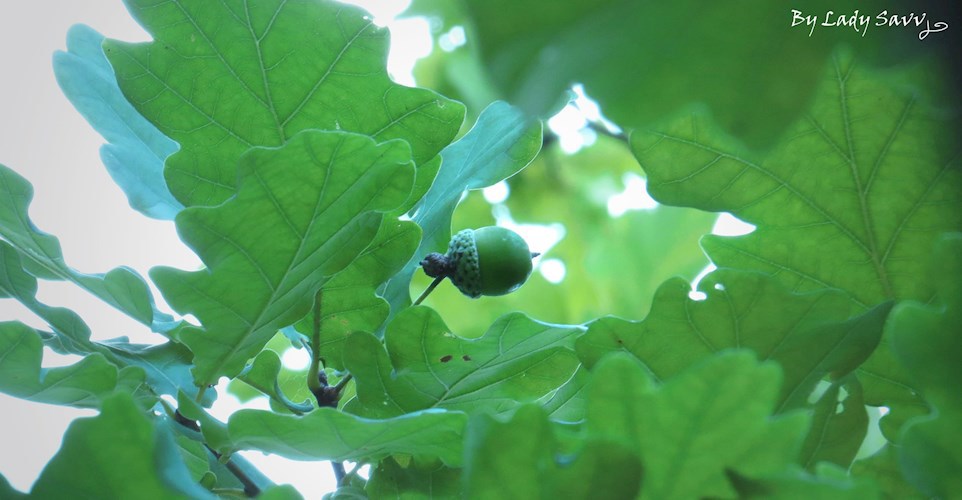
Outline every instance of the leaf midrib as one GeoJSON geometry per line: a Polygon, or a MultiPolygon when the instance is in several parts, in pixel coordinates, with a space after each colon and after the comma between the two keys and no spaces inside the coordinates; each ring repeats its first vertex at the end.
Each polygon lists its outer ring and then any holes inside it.
{"type": "MultiPolygon", "coordinates": [[[[856,63],[852,62],[844,76],[840,72],[838,57],[833,57],[833,62],[839,87],[839,96],[842,119],[848,151],[847,159],[858,198],[862,220],[868,242],[868,252],[886,298],[893,298],[894,294],[888,275],[881,258],[871,212],[869,208],[867,199],[871,182],[863,187],[854,151],[854,142],[851,131],[851,120],[849,116],[849,102],[846,84],[856,63]]],[[[875,173],[879,168],[881,160],[902,124],[911,106],[911,100],[896,127],[896,131],[887,139],[879,160],[873,167],[870,177],[870,181],[874,181],[875,173]]]]}
{"type": "MultiPolygon", "coordinates": [[[[300,238],[298,247],[293,253],[281,280],[282,282],[300,262],[298,258],[302,253],[307,237],[317,221],[322,216],[318,212],[320,206],[326,195],[326,187],[330,179],[333,166],[344,140],[343,136],[335,148],[327,165],[327,171],[324,182],[312,212],[312,217],[304,233],[304,237],[300,238]]],[[[281,287],[271,286],[271,294],[264,306],[260,310],[253,322],[247,322],[247,330],[243,335],[242,340],[249,339],[252,334],[262,328],[267,322],[261,323],[265,313],[278,299],[278,291],[281,287]]],[[[234,342],[226,354],[218,357],[217,363],[212,367],[215,374],[221,371],[223,367],[237,352],[244,342],[234,342]]],[[[335,236],[344,231],[346,227],[365,212],[361,212],[353,217],[334,232],[335,236]]],[[[358,177],[338,198],[338,199],[358,185],[362,177],[358,177]]],[[[206,385],[210,383],[210,379],[204,381],[206,385]]],[[[251,261],[258,268],[258,263],[251,261]]],[[[329,206],[333,206],[335,200],[329,206]]]]}

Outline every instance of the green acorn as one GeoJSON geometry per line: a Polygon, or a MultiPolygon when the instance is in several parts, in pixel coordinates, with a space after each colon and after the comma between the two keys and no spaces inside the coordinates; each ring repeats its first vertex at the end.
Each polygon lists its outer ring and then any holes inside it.
{"type": "Polygon", "coordinates": [[[453,284],[463,293],[472,298],[477,298],[483,295],[492,296],[503,295],[514,291],[524,283],[532,271],[532,259],[540,254],[530,252],[528,245],[516,232],[495,225],[476,229],[466,229],[455,234],[451,240],[446,254],[434,253],[428,254],[420,263],[426,274],[437,279],[415,303],[419,303],[444,277],[450,278],[453,284]]]}

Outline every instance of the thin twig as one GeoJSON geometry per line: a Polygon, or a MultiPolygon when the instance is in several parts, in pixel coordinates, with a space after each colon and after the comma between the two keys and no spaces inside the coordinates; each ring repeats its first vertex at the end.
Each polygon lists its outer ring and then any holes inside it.
{"type": "Polygon", "coordinates": [[[336,483],[339,487],[343,485],[346,474],[343,462],[331,461],[332,470],[335,477],[336,483]]]}
{"type": "MultiPolygon", "coordinates": [[[[320,354],[321,328],[321,308],[322,290],[318,290],[313,307],[313,317],[311,345],[311,362],[308,374],[308,388],[314,396],[319,407],[337,407],[340,396],[340,391],[343,387],[340,383],[334,387],[328,386],[323,370],[324,361],[320,354]]],[[[337,484],[341,485],[345,476],[345,470],[342,462],[330,461],[337,484]]],[[[350,374],[341,380],[350,379],[350,374]]]]}
{"type": "MultiPolygon", "coordinates": [[[[323,389],[320,378],[322,360],[320,354],[321,307],[322,290],[318,290],[315,296],[315,300],[313,306],[313,323],[311,343],[311,363],[308,372],[308,378],[307,383],[309,390],[316,396],[316,399],[323,389]]],[[[322,399],[318,398],[319,405],[322,399]]]]}
{"type": "Polygon", "coordinates": [[[353,377],[352,374],[349,373],[342,378],[338,382],[338,383],[332,388],[337,391],[338,395],[340,395],[340,393],[347,384],[353,377]]]}
{"type": "Polygon", "coordinates": [[[447,276],[443,275],[437,277],[421,295],[414,301],[412,305],[415,306],[419,305],[443,280],[447,276]]]}
{"type": "MultiPolygon", "coordinates": [[[[254,481],[250,479],[244,471],[239,468],[230,458],[224,465],[238,480],[244,487],[244,492],[247,496],[252,498],[260,495],[261,491],[254,481]]],[[[161,403],[170,417],[176,422],[186,428],[197,433],[201,433],[201,429],[198,422],[188,418],[161,399],[161,403]]],[[[205,442],[204,446],[219,462],[222,458],[222,455],[205,442]]]]}
{"type": "MultiPolygon", "coordinates": [[[[244,487],[244,491],[249,497],[253,498],[259,496],[261,492],[260,488],[243,472],[231,458],[226,462],[225,467],[241,482],[244,487]]],[[[210,452],[219,460],[221,459],[221,455],[205,443],[205,445],[210,452]]]]}

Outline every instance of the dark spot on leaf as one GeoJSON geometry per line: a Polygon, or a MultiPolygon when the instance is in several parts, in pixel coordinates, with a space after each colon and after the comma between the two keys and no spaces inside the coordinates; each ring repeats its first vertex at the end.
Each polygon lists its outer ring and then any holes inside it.
{"type": "Polygon", "coordinates": [[[462,357],[463,361],[470,361],[471,359],[472,358],[468,355],[463,355],[462,357]]]}
{"type": "Polygon", "coordinates": [[[446,355],[440,358],[440,362],[445,363],[449,362],[453,357],[452,355],[446,355]]]}
{"type": "Polygon", "coordinates": [[[624,344],[623,340],[619,339],[616,339],[616,343],[620,345],[623,345],[624,344]]]}

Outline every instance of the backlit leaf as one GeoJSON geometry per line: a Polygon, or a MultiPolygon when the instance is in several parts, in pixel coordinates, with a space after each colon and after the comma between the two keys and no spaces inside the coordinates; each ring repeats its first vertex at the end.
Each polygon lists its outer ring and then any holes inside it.
{"type": "Polygon", "coordinates": [[[599,441],[589,442],[576,457],[564,457],[559,461],[555,457],[557,442],[544,412],[536,406],[527,405],[521,407],[508,421],[500,422],[487,415],[480,415],[471,421],[466,439],[467,457],[464,474],[464,495],[473,498],[505,498],[632,499],[637,495],[642,472],[638,457],[628,449],[615,443],[599,441]]]}
{"type": "Polygon", "coordinates": [[[585,408],[585,393],[589,378],[587,371],[584,366],[580,366],[573,376],[563,385],[543,400],[542,406],[548,413],[552,420],[560,422],[578,422],[584,418],[585,408]]]}
{"type": "Polygon", "coordinates": [[[900,436],[899,463],[909,481],[927,495],[948,498],[962,495],[962,479],[957,472],[962,469],[962,431],[958,424],[962,419],[962,395],[958,392],[962,379],[962,368],[958,362],[962,357],[962,344],[959,337],[959,326],[962,322],[962,284],[958,281],[962,273],[962,234],[952,233],[940,239],[933,256],[932,280],[939,288],[939,303],[932,305],[911,301],[900,303],[892,313],[891,319],[886,326],[886,333],[891,336],[893,351],[909,372],[932,409],[931,414],[914,418],[906,423],[900,436]]]}
{"type": "Polygon", "coordinates": [[[520,314],[505,316],[491,326],[485,336],[475,340],[462,339],[448,330],[435,311],[422,306],[405,310],[390,323],[385,334],[386,351],[373,335],[355,332],[345,344],[345,364],[357,383],[357,404],[348,408],[361,415],[382,418],[434,407],[470,412],[483,409],[494,412],[508,411],[526,401],[534,401],[552,392],[563,384],[575,373],[578,363],[571,349],[575,338],[582,331],[581,327],[539,323],[520,314]]]}
{"type": "Polygon", "coordinates": [[[843,384],[833,384],[816,403],[811,428],[802,449],[801,464],[811,471],[815,470],[816,464],[827,461],[846,469],[850,466],[863,441],[867,431],[868,417],[862,396],[861,387],[856,379],[851,378],[843,384]]]}
{"type": "Polygon", "coordinates": [[[369,137],[343,132],[307,131],[293,138],[282,148],[253,150],[242,158],[241,183],[237,196],[214,208],[196,207],[182,211],[176,219],[180,235],[199,255],[208,268],[194,273],[168,268],[154,268],[150,274],[168,301],[179,313],[196,315],[203,327],[185,329],[181,337],[194,354],[194,375],[198,386],[213,384],[220,375],[236,376],[278,330],[294,323],[309,312],[317,289],[358,256],[376,235],[382,216],[375,211],[388,211],[402,202],[410,191],[414,175],[407,146],[401,140],[377,145],[369,137]]]}
{"type": "MultiPolygon", "coordinates": [[[[115,363],[121,366],[126,365],[135,366],[144,370],[152,392],[174,396],[183,391],[193,397],[197,397],[198,389],[193,383],[193,378],[190,371],[192,354],[183,344],[170,341],[157,345],[133,344],[122,338],[105,341],[98,344],[115,363]]],[[[216,391],[210,389],[202,398],[203,405],[210,406],[216,398],[216,391]]]]}
{"type": "Polygon", "coordinates": [[[101,48],[104,36],[84,25],[75,25],[67,34],[67,51],[54,53],[54,73],[64,94],[84,117],[109,143],[101,147],[101,159],[113,179],[125,193],[132,208],[150,217],[171,220],[183,206],[170,194],[163,176],[164,159],[177,150],[177,144],[165,136],[137,112],[124,96],[118,86],[114,73],[101,48]]]}
{"type": "Polygon", "coordinates": [[[732,479],[738,490],[739,498],[757,498],[787,500],[803,498],[823,498],[836,500],[871,500],[879,498],[878,489],[874,483],[863,478],[852,478],[842,469],[829,463],[821,463],[813,475],[797,467],[774,476],[755,481],[747,481],[736,476],[732,479]]]}
{"type": "Polygon", "coordinates": [[[27,495],[13,488],[2,474],[0,474],[0,494],[2,494],[4,498],[15,500],[17,499],[26,498],[27,495]]]}
{"type": "MultiPolygon", "coordinates": [[[[279,383],[279,375],[281,371],[281,360],[273,350],[265,349],[258,354],[254,359],[235,380],[241,380],[271,398],[273,403],[276,403],[287,410],[297,413],[305,413],[311,411],[314,407],[310,399],[299,402],[291,401],[284,393],[279,383]]],[[[306,376],[300,381],[306,387],[306,376]]]]}
{"type": "Polygon", "coordinates": [[[234,444],[229,434],[226,424],[214,417],[191,398],[187,397],[183,391],[177,394],[177,411],[188,420],[195,421],[199,426],[205,444],[215,451],[223,455],[232,452],[234,448],[234,444]]]}
{"type": "Polygon", "coordinates": [[[0,326],[0,391],[30,401],[81,407],[98,407],[103,399],[119,389],[128,388],[138,388],[144,381],[144,371],[134,368],[119,369],[98,353],[92,354],[71,365],[54,368],[41,368],[43,343],[37,332],[21,323],[3,322],[0,326]]]}
{"type": "Polygon", "coordinates": [[[385,67],[388,44],[387,31],[378,27],[358,8],[331,1],[294,2],[274,0],[251,3],[239,1],[211,2],[204,0],[126,0],[131,15],[154,37],[154,42],[134,44],[108,40],[103,47],[117,74],[118,84],[137,110],[182,147],[167,161],[165,173],[172,194],[185,205],[215,205],[234,195],[240,155],[254,146],[277,147],[306,129],[343,130],[369,135],[380,141],[399,138],[409,142],[415,163],[427,162],[452,140],[465,114],[462,106],[428,90],[400,86],[389,80],[385,67]]]}
{"type": "MultiPolygon", "coordinates": [[[[175,395],[182,389],[195,396],[197,392],[189,372],[191,353],[186,347],[172,340],[159,345],[135,345],[122,338],[99,342],[90,341],[91,331],[78,315],[69,309],[48,306],[37,300],[37,279],[23,270],[18,253],[6,242],[0,241],[0,298],[9,297],[17,300],[49,324],[54,333],[43,337],[44,344],[63,354],[74,354],[84,356],[95,353],[104,357],[119,369],[126,370],[130,367],[135,372],[144,371],[151,388],[142,395],[152,399],[153,393],[175,395]]],[[[203,402],[209,405],[213,400],[213,392],[203,402]]],[[[136,389],[141,383],[135,383],[129,389],[136,389]]]]}
{"type": "Polygon", "coordinates": [[[962,183],[958,140],[951,132],[952,123],[921,95],[904,93],[842,54],[833,60],[805,117],[796,123],[782,142],[767,155],[752,153],[718,132],[705,117],[693,113],[654,132],[640,132],[632,135],[632,148],[648,176],[650,194],[663,203],[729,212],[758,227],[752,234],[736,237],[707,236],[702,243],[712,260],[721,267],[761,270],[772,274],[794,290],[802,291],[832,287],[846,291],[858,305],[868,308],[889,299],[929,299],[935,291],[931,283],[916,278],[925,268],[929,250],[940,232],[962,227],[962,183]]]}
{"type": "Polygon", "coordinates": [[[606,357],[593,372],[593,380],[589,393],[586,429],[589,435],[622,443],[639,453],[644,473],[641,498],[659,498],[731,497],[734,492],[726,476],[726,470],[752,470],[761,466],[778,469],[794,461],[808,419],[798,413],[776,419],[771,417],[776,404],[780,383],[779,369],[773,362],[759,363],[748,352],[728,352],[715,356],[677,375],[656,388],[640,363],[625,355],[606,357]],[[795,440],[795,447],[779,448],[779,454],[764,453],[774,440],[768,431],[772,425],[778,426],[780,433],[795,440]]]}
{"type": "Polygon", "coordinates": [[[376,468],[372,469],[371,475],[366,487],[366,491],[371,498],[394,498],[410,500],[421,499],[452,499],[461,498],[461,470],[447,467],[437,461],[424,465],[412,462],[404,466],[392,459],[386,459],[379,462],[376,468]]]}
{"type": "MultiPolygon", "coordinates": [[[[451,24],[468,25],[469,50],[480,51],[486,72],[509,101],[530,112],[541,112],[574,83],[583,84],[587,94],[598,100],[606,116],[624,128],[646,127],[693,103],[704,103],[727,130],[753,144],[764,145],[773,140],[802,112],[817,83],[818,73],[834,45],[847,42],[866,54],[876,54],[882,46],[906,58],[905,51],[931,54],[931,44],[918,44],[913,30],[898,33],[869,30],[868,36],[860,37],[849,28],[817,28],[811,37],[808,25],[795,23],[792,10],[824,20],[834,11],[833,19],[857,10],[874,23],[873,15],[891,6],[879,1],[811,0],[800,6],[759,0],[742,0],[735,9],[729,4],[682,0],[667,2],[639,2],[627,0],[595,0],[547,5],[537,0],[492,0],[480,2],[461,1],[470,15],[468,21],[454,20],[451,24]]],[[[944,18],[947,11],[933,8],[928,14],[944,18]]]]}
{"type": "Polygon", "coordinates": [[[576,441],[573,451],[561,451],[560,427],[550,423],[544,410],[534,405],[523,406],[504,422],[484,414],[471,419],[466,439],[465,494],[474,498],[674,498],[729,497],[735,494],[727,473],[734,471],[754,477],[770,477],[792,469],[808,422],[803,414],[772,418],[779,380],[777,367],[771,363],[758,364],[748,352],[727,352],[676,375],[661,385],[652,380],[639,362],[624,354],[607,357],[592,371],[588,390],[586,419],[579,432],[567,439],[576,441]]]}
{"type": "MultiPolygon", "coordinates": [[[[384,217],[373,241],[351,264],[323,285],[321,295],[321,337],[318,349],[327,366],[339,369],[343,368],[342,352],[345,339],[354,331],[376,332],[387,318],[390,310],[389,304],[377,292],[379,286],[396,274],[408,260],[419,243],[420,228],[413,222],[384,217]]],[[[310,338],[313,325],[313,312],[296,324],[297,330],[310,338]]]]}
{"type": "Polygon", "coordinates": [[[407,455],[425,459],[437,458],[449,465],[459,466],[462,459],[461,435],[467,418],[463,413],[436,410],[412,413],[384,420],[374,420],[358,417],[327,407],[319,408],[304,416],[287,416],[259,410],[240,410],[229,419],[228,428],[235,445],[242,449],[255,449],[297,460],[345,460],[371,462],[396,454],[407,455]]]}
{"type": "Polygon", "coordinates": [[[856,478],[863,477],[874,481],[886,498],[896,499],[917,500],[927,498],[906,481],[898,462],[898,450],[892,445],[886,445],[880,451],[868,458],[856,461],[852,466],[851,473],[856,478]]]}
{"type": "Polygon", "coordinates": [[[208,492],[192,481],[170,434],[147,418],[127,394],[119,394],[106,400],[101,414],[96,417],[79,419],[73,422],[65,433],[62,447],[44,469],[31,491],[31,496],[39,498],[61,498],[65,497],[166,499],[171,498],[213,498],[208,492]]]}
{"type": "Polygon", "coordinates": [[[86,290],[132,318],[160,333],[166,332],[175,326],[171,317],[158,311],[145,281],[134,271],[125,267],[118,267],[105,274],[83,274],[67,266],[58,241],[55,237],[43,232],[34,226],[29,217],[28,210],[34,190],[28,181],[4,165],[0,165],[0,236],[14,247],[21,255],[24,267],[37,278],[69,281],[86,290]]]}
{"type": "Polygon", "coordinates": [[[64,351],[76,354],[84,354],[95,350],[94,344],[90,341],[90,330],[77,314],[65,308],[51,307],[37,300],[38,283],[36,278],[23,270],[21,254],[7,242],[0,240],[0,298],[15,299],[36,315],[45,320],[58,335],[60,344],[64,351]]]}
{"type": "MultiPolygon", "coordinates": [[[[844,291],[861,307],[868,308],[891,299],[930,300],[936,290],[930,281],[917,278],[925,274],[932,244],[941,232],[962,229],[962,170],[954,120],[919,93],[908,93],[884,78],[858,66],[851,58],[840,54],[832,62],[805,117],[792,126],[786,138],[767,155],[752,153],[721,134],[702,116],[694,114],[675,121],[656,131],[633,134],[631,146],[648,174],[650,194],[664,203],[686,205],[714,211],[728,211],[758,227],[752,234],[731,238],[708,236],[702,241],[707,253],[718,266],[764,271],[798,292],[832,287],[844,291]]],[[[904,373],[891,354],[886,338],[860,372],[867,404],[912,406],[914,399],[904,373]]]]}
{"type": "Polygon", "coordinates": [[[665,379],[713,353],[732,348],[749,348],[762,358],[779,362],[783,366],[784,380],[778,399],[778,412],[805,405],[806,399],[819,380],[829,374],[840,377],[850,372],[871,355],[881,336],[882,326],[891,304],[885,304],[863,315],[849,320],[853,307],[844,295],[834,290],[803,294],[791,293],[772,278],[762,274],[722,269],[705,276],[697,288],[707,296],[703,301],[689,298],[690,286],[681,279],[669,280],[658,290],[650,314],[640,323],[608,317],[590,323],[588,332],[577,344],[579,356],[589,367],[609,351],[624,350],[633,353],[657,379],[665,379]]]}
{"type": "Polygon", "coordinates": [[[196,461],[200,458],[197,447],[185,443],[181,440],[186,440],[199,446],[204,450],[207,463],[207,469],[215,478],[217,487],[238,490],[244,490],[245,486],[231,470],[232,469],[241,473],[255,486],[263,492],[277,486],[240,454],[231,454],[229,462],[229,467],[210,451],[200,433],[170,418],[163,418],[162,423],[175,437],[175,442],[179,448],[178,452],[182,456],[190,472],[204,468],[196,461]]]}

